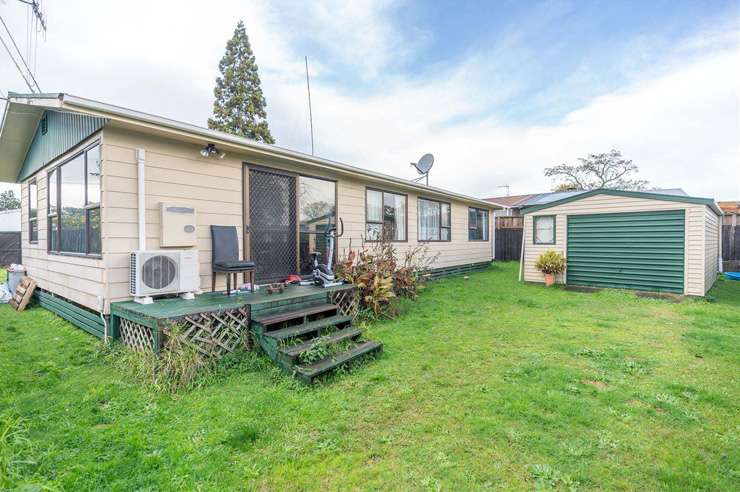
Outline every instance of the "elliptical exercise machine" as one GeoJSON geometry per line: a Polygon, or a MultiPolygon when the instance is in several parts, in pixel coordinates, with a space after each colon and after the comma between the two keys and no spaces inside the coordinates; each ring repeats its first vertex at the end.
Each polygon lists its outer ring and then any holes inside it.
{"type": "MultiPolygon", "coordinates": [[[[342,236],[344,232],[343,221],[339,217],[340,231],[338,234],[336,226],[331,226],[322,234],[326,237],[328,257],[325,263],[319,263],[320,252],[314,251],[310,253],[313,267],[311,280],[300,281],[300,285],[315,285],[327,288],[344,284],[342,280],[337,280],[332,268],[332,264],[334,256],[334,251],[336,239],[342,236]]],[[[309,234],[319,234],[321,233],[309,232],[309,234]]]]}

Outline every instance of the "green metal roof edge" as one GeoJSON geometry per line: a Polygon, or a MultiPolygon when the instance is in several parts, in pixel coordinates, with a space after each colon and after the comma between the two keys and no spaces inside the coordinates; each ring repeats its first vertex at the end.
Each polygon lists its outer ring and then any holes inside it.
{"type": "Polygon", "coordinates": [[[721,216],[723,213],[717,206],[714,200],[710,198],[705,198],[675,195],[669,195],[656,193],[637,191],[630,191],[606,189],[602,188],[588,191],[584,193],[554,201],[549,203],[524,208],[521,212],[524,215],[568,203],[599,194],[636,198],[649,199],[677,202],[708,205],[716,213],[721,216]]]}

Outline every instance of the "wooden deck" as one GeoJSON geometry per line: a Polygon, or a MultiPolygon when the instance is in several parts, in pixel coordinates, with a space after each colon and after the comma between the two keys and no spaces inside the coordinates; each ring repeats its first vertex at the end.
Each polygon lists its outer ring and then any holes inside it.
{"type": "Polygon", "coordinates": [[[325,288],[314,286],[289,285],[283,293],[268,294],[264,289],[254,293],[234,294],[227,296],[224,292],[204,293],[191,300],[184,300],[178,297],[155,300],[153,304],[143,305],[132,301],[116,302],[111,305],[111,315],[118,316],[137,321],[171,319],[195,314],[228,310],[249,306],[252,313],[255,313],[300,302],[304,302],[313,298],[322,299],[332,293],[353,289],[354,285],[347,284],[339,286],[325,288]]]}

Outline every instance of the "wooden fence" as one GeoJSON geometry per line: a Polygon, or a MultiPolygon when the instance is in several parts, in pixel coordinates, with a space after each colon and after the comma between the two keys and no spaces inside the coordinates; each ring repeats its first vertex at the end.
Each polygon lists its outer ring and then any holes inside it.
{"type": "Polygon", "coordinates": [[[523,217],[519,216],[513,217],[496,217],[495,226],[495,260],[500,261],[518,261],[520,257],[522,243],[523,227],[523,217]]]}
{"type": "Polygon", "coordinates": [[[728,215],[723,217],[722,234],[722,249],[723,271],[736,271],[740,269],[740,231],[738,215],[728,215]]]}
{"type": "Polygon", "coordinates": [[[9,265],[13,263],[21,263],[21,232],[0,232],[0,266],[9,265]]]}

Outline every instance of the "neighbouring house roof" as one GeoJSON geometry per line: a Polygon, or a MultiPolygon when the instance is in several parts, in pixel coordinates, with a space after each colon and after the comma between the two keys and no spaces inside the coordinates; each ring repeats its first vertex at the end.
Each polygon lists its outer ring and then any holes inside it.
{"type": "Polygon", "coordinates": [[[519,195],[496,197],[487,198],[484,200],[490,202],[505,208],[517,208],[518,204],[525,201],[530,198],[537,195],[531,194],[527,194],[525,195],[519,195]]]}
{"type": "Polygon", "coordinates": [[[21,209],[13,209],[9,210],[0,211],[0,232],[21,232],[21,209]]]}
{"type": "Polygon", "coordinates": [[[726,214],[740,215],[740,201],[719,201],[718,205],[722,211],[726,214]]]}
{"type": "Polygon", "coordinates": [[[709,198],[693,197],[687,195],[680,189],[664,190],[642,191],[629,191],[606,189],[598,189],[589,191],[575,192],[564,192],[570,195],[540,204],[523,207],[522,213],[526,214],[549,208],[600,194],[616,196],[647,199],[688,203],[701,204],[709,206],[718,216],[723,214],[713,199],[709,198]]]}
{"type": "Polygon", "coordinates": [[[213,143],[232,151],[239,150],[278,158],[318,169],[327,169],[337,173],[359,177],[372,181],[389,183],[424,194],[443,196],[485,206],[490,209],[499,208],[496,204],[462,194],[369,170],[343,163],[314,156],[187,123],[64,93],[24,94],[10,92],[0,130],[0,181],[18,181],[29,149],[44,113],[48,110],[87,115],[105,119],[108,124],[200,144],[213,143]]]}

